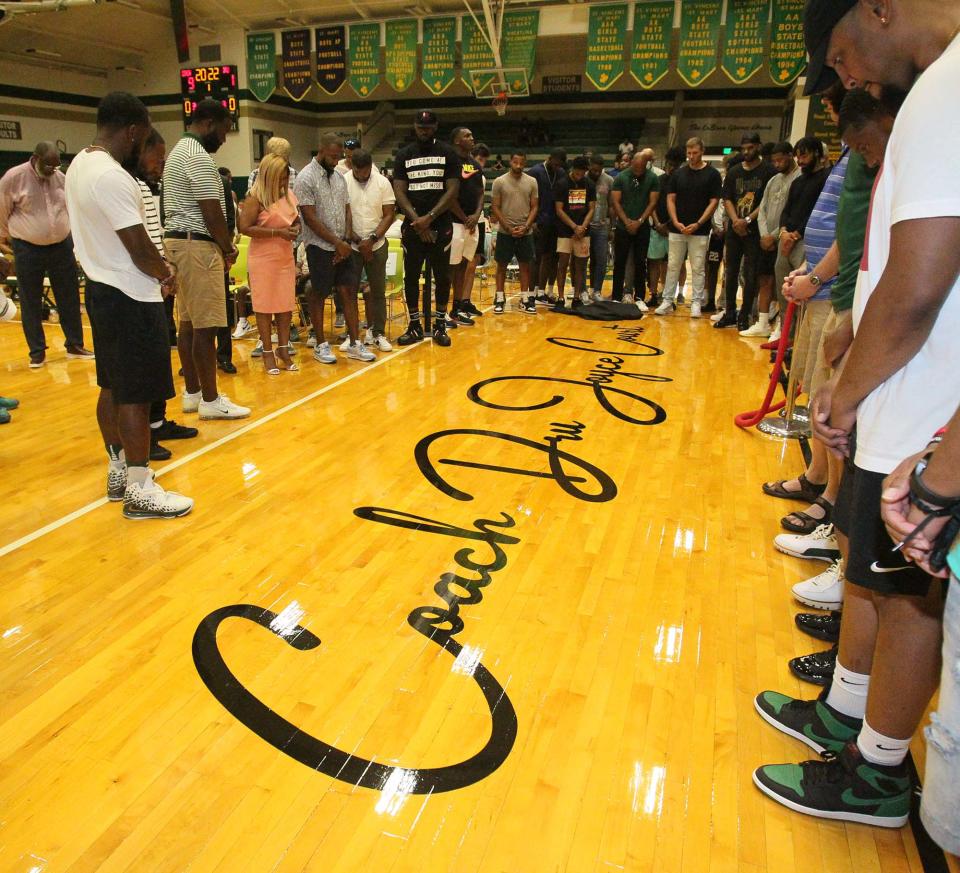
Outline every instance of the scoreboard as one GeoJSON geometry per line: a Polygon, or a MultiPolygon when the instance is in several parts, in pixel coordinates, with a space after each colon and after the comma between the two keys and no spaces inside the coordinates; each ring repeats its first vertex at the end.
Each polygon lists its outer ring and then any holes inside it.
{"type": "Polygon", "coordinates": [[[230,112],[234,131],[238,130],[239,109],[238,92],[237,69],[236,65],[221,64],[180,69],[181,90],[184,125],[189,127],[194,112],[199,102],[208,97],[219,100],[230,112]]]}

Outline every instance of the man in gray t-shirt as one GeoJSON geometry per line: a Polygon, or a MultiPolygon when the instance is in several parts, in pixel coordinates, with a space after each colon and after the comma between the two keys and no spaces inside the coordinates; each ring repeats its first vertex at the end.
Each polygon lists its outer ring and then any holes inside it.
{"type": "Polygon", "coordinates": [[[530,266],[535,257],[532,232],[539,206],[538,186],[536,180],[524,172],[526,157],[524,153],[517,151],[511,156],[510,171],[494,180],[492,191],[492,216],[498,227],[495,254],[497,265],[494,313],[501,314],[505,308],[505,279],[507,266],[515,256],[519,265],[522,309],[531,314],[536,314],[536,303],[530,288],[530,266]]]}
{"type": "Polygon", "coordinates": [[[604,170],[604,158],[596,154],[591,157],[587,175],[593,181],[596,191],[596,205],[589,230],[591,243],[588,277],[594,298],[598,300],[601,296],[609,258],[609,198],[614,179],[604,170]]]}

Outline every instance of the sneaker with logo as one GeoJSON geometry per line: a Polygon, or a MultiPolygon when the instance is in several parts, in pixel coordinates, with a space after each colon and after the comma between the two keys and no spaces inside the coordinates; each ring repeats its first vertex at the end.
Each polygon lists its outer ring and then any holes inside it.
{"type": "Polygon", "coordinates": [[[811,534],[781,534],[776,536],[774,542],[776,548],[783,553],[799,558],[810,559],[832,562],[840,558],[840,552],[833,524],[822,524],[815,528],[811,534]]]}
{"type": "Polygon", "coordinates": [[[155,482],[152,471],[148,471],[147,479],[142,485],[132,482],[127,485],[123,499],[123,514],[127,519],[138,520],[156,518],[176,518],[187,514],[192,510],[194,503],[192,499],[178,493],[165,490],[155,482]]]}
{"type": "Polygon", "coordinates": [[[445,329],[454,330],[459,327],[459,322],[453,317],[444,313],[442,319],[445,329]]]}
{"type": "Polygon", "coordinates": [[[201,400],[199,404],[199,416],[201,420],[213,420],[217,419],[228,420],[247,418],[250,414],[251,410],[233,402],[225,394],[219,394],[215,400],[209,402],[201,400]]]}
{"type": "Polygon", "coordinates": [[[251,352],[251,357],[256,358],[262,358],[264,351],[263,341],[259,339],[258,340],[254,348],[251,352]]]}
{"type": "Polygon", "coordinates": [[[826,701],[829,689],[824,688],[818,698],[811,700],[800,700],[772,691],[764,691],[755,698],[755,707],[759,715],[775,728],[807,745],[817,753],[830,752],[838,754],[846,743],[856,739],[862,726],[862,720],[847,716],[828,705],[826,701]]]}
{"type": "Polygon", "coordinates": [[[393,350],[393,347],[384,334],[376,334],[373,339],[373,344],[380,352],[389,352],[393,350]]]}
{"type": "Polygon", "coordinates": [[[351,341],[348,335],[343,341],[340,345],[339,348],[341,351],[346,352],[350,349],[351,345],[351,341]]]}
{"type": "Polygon", "coordinates": [[[376,360],[376,356],[362,343],[358,341],[350,345],[347,351],[347,358],[353,360],[364,362],[370,362],[376,360]]]}
{"type": "Polygon", "coordinates": [[[843,603],[844,582],[842,560],[837,558],[828,569],[814,577],[795,584],[792,589],[793,596],[800,602],[817,609],[834,610],[840,609],[843,603]]]}
{"type": "Polygon", "coordinates": [[[447,334],[444,325],[439,321],[435,321],[432,337],[434,344],[441,347],[448,347],[452,344],[450,338],[447,334]]]}
{"type": "Polygon", "coordinates": [[[812,760],[797,764],[765,765],[754,771],[753,780],[757,788],[769,797],[787,808],[815,817],[892,828],[902,827],[909,818],[912,786],[906,763],[891,767],[873,764],[864,759],[855,742],[850,742],[841,749],[835,758],[823,761],[812,760]]]}
{"type": "MultiPolygon", "coordinates": [[[[501,299],[496,299],[493,307],[494,314],[503,314],[505,310],[505,300],[501,299]]],[[[536,305],[541,305],[539,298],[537,298],[536,305]]]]}
{"type": "Polygon", "coordinates": [[[691,303],[691,307],[690,318],[700,318],[702,313],[700,304],[696,302],[691,303]]]}
{"type": "Polygon", "coordinates": [[[668,300],[664,300],[655,310],[655,314],[660,316],[671,314],[676,309],[676,305],[672,302],[668,300]]]}
{"type": "Polygon", "coordinates": [[[521,306],[522,311],[526,313],[535,315],[537,311],[536,306],[535,300],[530,296],[521,306]]]}
{"type": "Polygon", "coordinates": [[[118,464],[112,463],[108,465],[107,486],[107,497],[110,502],[118,502],[123,500],[127,484],[127,472],[126,465],[122,463],[118,464]]]}
{"type": "Polygon", "coordinates": [[[714,323],[718,322],[724,317],[725,313],[725,309],[719,309],[710,317],[710,321],[714,323]]]}
{"type": "Polygon", "coordinates": [[[603,302],[604,299],[602,293],[599,291],[594,291],[592,294],[592,302],[597,303],[603,302]]]}
{"type": "Polygon", "coordinates": [[[838,653],[838,645],[834,646],[827,650],[793,658],[788,663],[791,672],[802,680],[820,686],[824,686],[831,683],[834,675],[838,653]]]}
{"type": "Polygon", "coordinates": [[[330,346],[329,342],[324,341],[315,346],[313,354],[314,360],[320,363],[329,364],[335,364],[337,359],[330,346]]]}
{"type": "Polygon", "coordinates": [[[542,293],[536,296],[536,303],[540,306],[551,307],[555,306],[558,300],[556,296],[545,293],[542,293]]]}
{"type": "Polygon", "coordinates": [[[400,346],[408,346],[423,341],[424,337],[424,332],[422,324],[419,320],[412,320],[409,325],[407,331],[399,336],[397,341],[400,346]]]}
{"type": "Polygon", "coordinates": [[[832,643],[837,643],[839,639],[842,611],[832,611],[826,615],[819,613],[798,613],[795,617],[795,625],[802,631],[812,637],[832,643]]]}
{"type": "Polygon", "coordinates": [[[461,305],[461,311],[465,312],[473,318],[482,317],[483,313],[475,306],[471,300],[465,300],[461,305]]]}
{"type": "Polygon", "coordinates": [[[474,326],[475,324],[473,319],[461,306],[452,316],[453,320],[459,325],[466,326],[474,326]]]}
{"type": "Polygon", "coordinates": [[[95,355],[93,351],[87,349],[82,346],[66,346],[66,358],[76,360],[87,360],[92,361],[95,359],[95,355]]]}
{"type": "Polygon", "coordinates": [[[315,334],[311,328],[305,345],[309,348],[315,348],[317,344],[317,340],[315,334]]]}
{"type": "Polygon", "coordinates": [[[238,320],[231,338],[239,340],[247,334],[256,330],[255,326],[251,325],[246,317],[240,317],[238,320]]]}
{"type": "Polygon", "coordinates": [[[639,310],[643,313],[647,313],[650,311],[650,307],[643,300],[639,300],[636,304],[639,310]]]}
{"type": "Polygon", "coordinates": [[[198,411],[199,405],[202,399],[202,392],[191,393],[184,390],[181,396],[182,406],[183,413],[194,413],[198,411]]]}
{"type": "Polygon", "coordinates": [[[771,331],[769,325],[764,325],[759,321],[758,321],[748,328],[739,331],[740,336],[751,338],[769,338],[771,331]]]}

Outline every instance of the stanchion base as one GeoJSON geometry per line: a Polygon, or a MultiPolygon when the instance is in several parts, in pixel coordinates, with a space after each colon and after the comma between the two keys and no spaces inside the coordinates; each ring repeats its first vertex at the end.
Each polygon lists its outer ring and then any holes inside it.
{"type": "MultiPolygon", "coordinates": [[[[810,414],[808,406],[795,405],[793,415],[796,420],[803,423],[808,424],[810,419],[810,414]]],[[[779,418],[785,418],[786,414],[786,409],[784,408],[779,413],[779,418]]]]}
{"type": "Polygon", "coordinates": [[[811,438],[811,430],[808,422],[793,420],[789,421],[778,416],[773,416],[765,419],[758,424],[757,428],[760,432],[770,436],[789,439],[811,438]]]}

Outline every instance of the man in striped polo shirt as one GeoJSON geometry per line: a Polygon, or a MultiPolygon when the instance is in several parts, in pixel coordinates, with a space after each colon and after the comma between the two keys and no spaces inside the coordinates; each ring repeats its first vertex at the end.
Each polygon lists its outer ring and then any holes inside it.
{"type": "Polygon", "coordinates": [[[180,321],[178,335],[178,347],[185,383],[182,404],[184,413],[199,412],[200,419],[235,419],[249,416],[250,410],[231,401],[217,390],[216,332],[227,324],[223,274],[238,256],[227,227],[224,188],[216,165],[211,157],[225,141],[231,125],[230,113],[218,101],[208,98],[198,104],[187,132],[170,152],[163,175],[163,202],[165,221],[165,249],[178,274],[180,321]]]}

